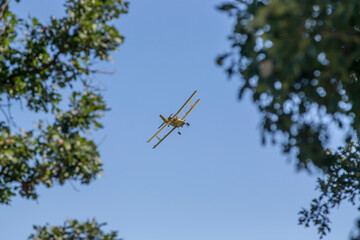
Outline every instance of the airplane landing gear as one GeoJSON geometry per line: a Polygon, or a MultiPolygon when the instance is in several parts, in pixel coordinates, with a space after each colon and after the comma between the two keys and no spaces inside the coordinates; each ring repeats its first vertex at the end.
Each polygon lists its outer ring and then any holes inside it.
{"type": "Polygon", "coordinates": [[[180,134],[182,133],[178,132],[179,135],[182,135],[180,134]]]}

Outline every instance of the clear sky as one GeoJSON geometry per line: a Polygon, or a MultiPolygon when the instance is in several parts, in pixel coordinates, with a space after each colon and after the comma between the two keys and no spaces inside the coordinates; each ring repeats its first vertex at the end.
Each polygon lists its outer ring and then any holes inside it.
{"type": "MultiPolygon", "coordinates": [[[[228,49],[227,37],[232,26],[232,19],[216,10],[215,6],[222,2],[218,0],[196,0],[192,1],[170,0],[137,0],[131,2],[129,14],[121,17],[116,24],[126,39],[117,53],[113,54],[114,62],[100,65],[104,70],[117,71],[112,75],[96,75],[96,79],[106,90],[104,94],[111,111],[107,113],[104,119],[105,128],[94,135],[95,142],[101,143],[100,150],[104,165],[104,176],[86,187],[74,182],[75,188],[69,184],[48,189],[39,187],[40,197],[37,202],[16,197],[10,206],[0,206],[0,239],[26,239],[32,232],[32,224],[62,224],[68,217],[83,220],[95,217],[101,222],[108,222],[105,230],[117,230],[124,240],[290,240],[318,239],[315,228],[306,229],[297,225],[297,214],[301,207],[308,207],[311,199],[318,195],[314,190],[316,178],[305,173],[296,173],[294,163],[281,154],[278,146],[261,146],[259,126],[260,117],[254,106],[246,99],[240,102],[237,98],[240,83],[238,79],[228,80],[223,70],[215,65],[216,56],[228,49]],[[151,143],[145,143],[156,131],[161,122],[159,114],[166,116],[177,111],[194,90],[198,90],[197,96],[202,99],[188,118],[192,126],[183,129],[181,137],[174,132],[153,151],[151,143]]],[[[324,239],[332,240],[346,239],[355,223],[356,208],[346,204],[332,214],[332,234],[324,239]]],[[[50,15],[62,15],[62,1],[34,0],[24,1],[21,5],[12,4],[20,14],[30,14],[48,20],[50,15]]]]}

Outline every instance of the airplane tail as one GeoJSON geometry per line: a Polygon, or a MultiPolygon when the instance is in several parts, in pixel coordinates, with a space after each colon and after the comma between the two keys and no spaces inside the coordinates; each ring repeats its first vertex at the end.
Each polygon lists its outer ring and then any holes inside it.
{"type": "Polygon", "coordinates": [[[163,123],[157,128],[160,129],[167,121],[166,117],[165,119],[160,113],[160,117],[163,121],[163,123]]]}
{"type": "Polygon", "coordinates": [[[160,117],[165,123],[167,121],[166,117],[165,119],[160,113],[160,117]]]}
{"type": "MultiPolygon", "coordinates": [[[[168,121],[165,117],[160,114],[160,116],[159,114],[160,118],[164,121],[163,122],[158,128],[159,129],[168,121]]],[[[174,114],[171,114],[168,119],[172,117],[171,116],[174,114]]]]}

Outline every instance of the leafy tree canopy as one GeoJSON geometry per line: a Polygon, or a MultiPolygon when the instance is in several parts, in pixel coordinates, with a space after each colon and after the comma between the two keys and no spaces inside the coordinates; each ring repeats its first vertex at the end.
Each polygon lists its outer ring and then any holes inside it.
{"type": "Polygon", "coordinates": [[[346,199],[353,203],[359,199],[360,183],[359,137],[360,133],[360,86],[359,82],[360,64],[360,5],[360,1],[318,0],[239,0],[222,4],[219,9],[229,14],[236,22],[230,37],[231,47],[228,52],[218,57],[217,63],[224,66],[229,76],[239,75],[242,83],[239,95],[241,99],[245,91],[249,92],[262,117],[262,133],[264,142],[270,139],[275,143],[280,143],[284,152],[296,157],[297,169],[308,169],[311,165],[323,170],[324,176],[318,180],[319,197],[314,199],[309,210],[303,209],[300,213],[300,223],[307,226],[311,223],[317,226],[321,237],[330,231],[328,215],[331,209],[337,206],[346,199]],[[329,143],[335,128],[340,129],[344,136],[343,146],[336,150],[329,149],[329,143]]]}
{"type": "Polygon", "coordinates": [[[7,204],[11,201],[12,197],[18,194],[27,198],[37,199],[36,185],[43,184],[50,188],[55,182],[62,184],[71,179],[84,183],[88,183],[102,172],[102,163],[96,146],[89,136],[89,131],[103,127],[99,121],[104,111],[108,110],[99,89],[92,85],[89,76],[93,71],[94,60],[110,60],[110,53],[115,50],[123,41],[123,37],[113,25],[112,21],[127,12],[128,4],[121,0],[66,0],[64,4],[65,14],[60,18],[51,17],[47,23],[41,23],[36,17],[20,18],[11,11],[11,7],[18,7],[14,1],[0,0],[0,107],[3,117],[0,121],[0,203],[7,204]],[[24,130],[13,126],[15,121],[7,110],[13,104],[18,104],[35,113],[44,113],[52,119],[40,119],[37,123],[35,128],[24,130]],[[65,91],[71,93],[68,101],[64,95],[65,91]]]}
{"type": "Polygon", "coordinates": [[[113,231],[109,233],[104,233],[101,227],[105,225],[104,223],[100,224],[94,219],[91,221],[87,221],[83,223],[80,223],[76,220],[72,220],[68,219],[62,226],[52,226],[48,225],[44,226],[34,226],[36,233],[31,235],[28,239],[31,240],[45,240],[43,239],[52,240],[112,240],[121,240],[117,236],[117,232],[113,231]]]}

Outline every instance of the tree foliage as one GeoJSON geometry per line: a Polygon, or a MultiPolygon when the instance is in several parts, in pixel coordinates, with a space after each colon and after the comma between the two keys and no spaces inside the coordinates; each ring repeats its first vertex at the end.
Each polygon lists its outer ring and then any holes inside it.
{"type": "Polygon", "coordinates": [[[104,231],[100,228],[105,225],[104,223],[100,224],[94,219],[91,221],[87,221],[83,223],[80,223],[76,220],[70,220],[70,219],[65,222],[63,226],[51,226],[48,224],[45,226],[34,226],[36,233],[31,235],[28,239],[31,240],[45,240],[43,239],[50,240],[121,240],[117,236],[117,232],[113,231],[109,233],[104,233],[104,231]]]}
{"type": "Polygon", "coordinates": [[[40,184],[50,187],[56,182],[62,184],[71,179],[84,183],[88,183],[101,173],[102,165],[96,145],[88,134],[91,130],[103,127],[99,121],[104,111],[108,110],[99,89],[92,85],[89,75],[97,71],[93,67],[96,60],[110,60],[110,55],[123,41],[123,37],[113,25],[112,21],[127,11],[128,3],[121,0],[66,0],[64,4],[65,15],[59,18],[52,17],[45,23],[41,23],[36,17],[20,18],[10,10],[20,4],[7,0],[0,0],[0,107],[3,117],[0,121],[0,203],[8,204],[16,194],[33,199],[37,198],[36,186],[40,184]],[[35,128],[26,130],[15,127],[16,119],[14,119],[7,109],[17,104],[30,111],[46,117],[37,121],[35,128]],[[67,101],[65,93],[70,93],[67,101]]]}
{"type": "Polygon", "coordinates": [[[321,237],[330,231],[328,215],[331,209],[337,206],[346,199],[355,204],[359,197],[360,168],[359,163],[360,110],[360,86],[359,82],[360,64],[360,17],[360,1],[348,1],[330,0],[326,1],[316,0],[297,1],[293,0],[237,0],[220,5],[219,9],[229,14],[236,21],[230,37],[231,47],[229,51],[218,57],[217,63],[224,66],[229,76],[239,75],[242,83],[239,98],[243,97],[245,91],[249,93],[261,114],[261,121],[263,141],[270,139],[275,143],[280,143],[284,152],[295,157],[298,169],[308,169],[312,165],[322,170],[325,176],[318,180],[319,197],[314,199],[309,210],[303,208],[299,221],[307,227],[311,223],[317,226],[321,237]],[[337,127],[344,135],[343,145],[337,150],[329,150],[329,141],[337,127]]]}

